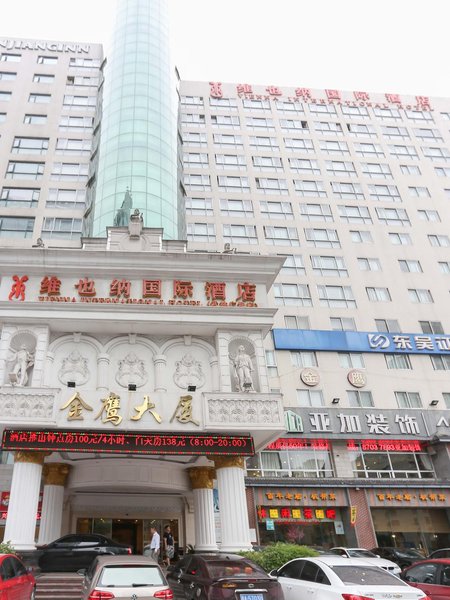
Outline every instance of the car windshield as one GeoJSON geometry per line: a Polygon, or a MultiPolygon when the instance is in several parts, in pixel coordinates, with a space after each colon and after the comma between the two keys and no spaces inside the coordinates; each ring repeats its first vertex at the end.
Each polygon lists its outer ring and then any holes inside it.
{"type": "Polygon", "coordinates": [[[377,567],[365,567],[352,565],[344,566],[334,566],[330,565],[330,567],[345,585],[362,585],[397,586],[404,586],[406,584],[395,576],[377,567]]]}
{"type": "Polygon", "coordinates": [[[215,579],[227,577],[234,577],[261,576],[263,575],[267,577],[266,573],[254,565],[252,565],[243,561],[233,561],[226,560],[220,561],[208,562],[207,565],[208,571],[212,579],[215,579]]]}
{"type": "Polygon", "coordinates": [[[362,549],[348,549],[347,552],[350,557],[359,558],[376,558],[376,555],[370,551],[362,549]]]}
{"type": "Polygon", "coordinates": [[[398,549],[395,551],[398,556],[403,557],[408,557],[412,558],[423,559],[424,555],[419,552],[418,550],[412,549],[398,549]]]}
{"type": "Polygon", "coordinates": [[[157,566],[147,565],[112,565],[103,567],[98,583],[99,587],[122,587],[145,586],[155,586],[166,585],[160,570],[157,566]]]}

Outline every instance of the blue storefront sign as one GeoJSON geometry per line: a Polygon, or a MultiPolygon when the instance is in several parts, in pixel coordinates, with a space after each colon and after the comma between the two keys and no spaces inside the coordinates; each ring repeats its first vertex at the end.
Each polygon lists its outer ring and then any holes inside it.
{"type": "Polygon", "coordinates": [[[298,350],[321,351],[379,353],[416,354],[450,354],[450,335],[443,334],[403,333],[358,332],[352,331],[273,329],[273,334],[275,349],[294,351],[298,350]]]}

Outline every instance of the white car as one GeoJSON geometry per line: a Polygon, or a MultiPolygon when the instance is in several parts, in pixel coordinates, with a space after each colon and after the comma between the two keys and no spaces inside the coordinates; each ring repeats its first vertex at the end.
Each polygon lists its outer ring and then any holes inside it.
{"type": "Polygon", "coordinates": [[[401,569],[397,564],[392,561],[382,558],[370,551],[362,548],[354,548],[336,547],[330,549],[328,552],[349,558],[360,558],[365,560],[372,564],[382,568],[396,575],[401,574],[401,569]]]}
{"type": "Polygon", "coordinates": [[[356,559],[327,555],[323,555],[316,558],[298,558],[290,561],[277,570],[271,572],[271,575],[276,577],[281,585],[285,600],[384,600],[388,599],[403,600],[429,600],[425,593],[418,589],[410,586],[396,576],[373,565],[369,564],[363,559],[356,559]]]}

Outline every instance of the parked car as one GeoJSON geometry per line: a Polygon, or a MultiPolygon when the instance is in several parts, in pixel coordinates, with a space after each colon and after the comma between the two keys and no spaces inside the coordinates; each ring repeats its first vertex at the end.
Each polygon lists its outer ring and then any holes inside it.
{"type": "Polygon", "coordinates": [[[372,564],[368,563],[365,559],[349,558],[327,555],[318,557],[293,559],[277,570],[270,572],[281,584],[285,600],[370,600],[392,599],[399,600],[427,600],[425,593],[418,589],[412,588],[395,575],[372,564]]]}
{"type": "Polygon", "coordinates": [[[12,554],[0,554],[0,598],[7,600],[35,600],[36,588],[36,582],[34,576],[27,569],[18,557],[12,554]]]}
{"type": "Polygon", "coordinates": [[[361,548],[354,548],[336,547],[330,549],[329,553],[337,554],[343,557],[352,558],[361,558],[376,566],[380,567],[398,576],[401,572],[400,567],[395,563],[380,557],[368,550],[361,548]]]}
{"type": "Polygon", "coordinates": [[[432,559],[439,558],[450,558],[450,548],[441,548],[443,549],[438,549],[430,553],[430,555],[426,558],[434,558],[432,559]]]}
{"type": "Polygon", "coordinates": [[[419,561],[423,560],[425,556],[415,549],[411,548],[387,547],[378,547],[372,549],[371,552],[381,557],[381,558],[390,560],[397,564],[402,570],[407,567],[419,561]]]}
{"type": "Polygon", "coordinates": [[[418,562],[404,570],[400,577],[409,584],[423,591],[432,600],[448,600],[450,597],[450,558],[440,558],[438,559],[429,559],[418,562]]]}
{"type": "Polygon", "coordinates": [[[93,559],[99,555],[124,555],[131,554],[132,550],[131,546],[120,544],[102,535],[96,534],[69,534],[58,539],[48,544],[37,547],[37,563],[42,572],[55,571],[76,571],[80,569],[89,567],[93,559]]]}
{"type": "Polygon", "coordinates": [[[173,600],[173,594],[159,565],[151,557],[131,555],[110,556],[97,556],[93,561],[88,569],[79,569],[78,573],[84,576],[81,600],[89,600],[132,599],[137,600],[141,598],[147,600],[151,598],[163,600],[173,600]]]}
{"type": "Polygon", "coordinates": [[[167,569],[167,578],[177,600],[283,600],[281,587],[277,580],[268,575],[263,569],[251,561],[238,555],[213,553],[193,553],[185,556],[176,564],[167,569]]]}

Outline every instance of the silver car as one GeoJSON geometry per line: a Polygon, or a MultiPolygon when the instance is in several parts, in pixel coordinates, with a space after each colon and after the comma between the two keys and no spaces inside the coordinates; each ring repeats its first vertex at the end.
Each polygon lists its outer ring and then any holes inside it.
{"type": "Polygon", "coordinates": [[[173,594],[159,565],[150,557],[130,555],[132,556],[100,556],[94,559],[89,568],[78,571],[79,575],[84,575],[82,600],[107,600],[111,599],[144,600],[156,599],[165,600],[173,600],[173,594]]]}

